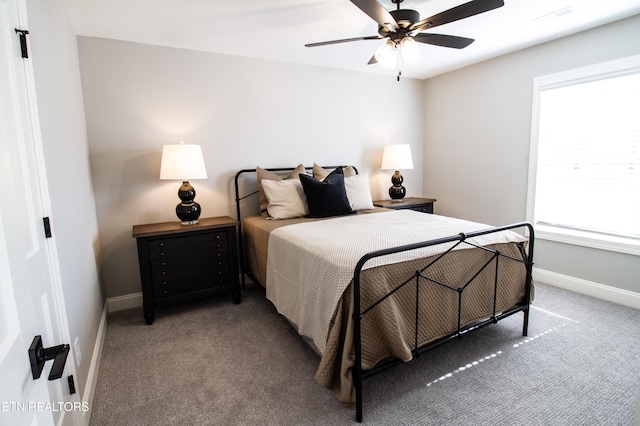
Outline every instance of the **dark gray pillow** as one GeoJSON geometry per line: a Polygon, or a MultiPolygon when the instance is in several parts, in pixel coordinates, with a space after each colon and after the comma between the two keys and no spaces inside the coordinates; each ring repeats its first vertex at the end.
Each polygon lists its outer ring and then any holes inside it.
{"type": "Polygon", "coordinates": [[[344,177],[342,168],[338,167],[333,171],[322,181],[316,179],[307,175],[300,175],[300,179],[304,192],[306,196],[309,209],[309,214],[305,217],[314,218],[318,218],[352,214],[355,213],[351,208],[347,196],[344,183],[344,177]]]}

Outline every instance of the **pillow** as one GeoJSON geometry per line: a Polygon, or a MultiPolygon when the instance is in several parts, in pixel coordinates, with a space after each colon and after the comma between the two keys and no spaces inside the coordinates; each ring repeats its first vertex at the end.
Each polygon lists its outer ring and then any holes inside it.
{"type": "Polygon", "coordinates": [[[307,202],[300,179],[271,180],[265,179],[262,182],[263,189],[268,200],[267,210],[270,217],[274,219],[285,219],[305,216],[308,212],[307,202]]]}
{"type": "Polygon", "coordinates": [[[283,179],[281,175],[276,174],[260,167],[256,167],[256,173],[258,186],[258,190],[260,202],[260,213],[263,215],[267,215],[267,211],[268,201],[263,190],[262,181],[267,180],[278,181],[290,179],[298,179],[299,174],[306,174],[305,167],[300,163],[290,174],[283,179]]]}
{"type": "MultiPolygon", "coordinates": [[[[313,177],[321,181],[323,180],[330,174],[331,170],[327,170],[318,165],[315,162],[313,165],[313,177]]],[[[354,176],[357,174],[355,169],[351,166],[343,167],[343,174],[345,178],[347,177],[354,176]]]]}
{"type": "Polygon", "coordinates": [[[363,173],[344,178],[344,182],[347,196],[350,206],[354,210],[363,210],[374,209],[369,182],[369,176],[368,172],[363,172],[363,173]]]}
{"type": "Polygon", "coordinates": [[[355,213],[351,208],[347,196],[344,181],[343,169],[339,167],[333,171],[322,181],[307,175],[300,175],[300,179],[304,192],[306,196],[309,210],[307,217],[316,218],[344,215],[355,213]]]}

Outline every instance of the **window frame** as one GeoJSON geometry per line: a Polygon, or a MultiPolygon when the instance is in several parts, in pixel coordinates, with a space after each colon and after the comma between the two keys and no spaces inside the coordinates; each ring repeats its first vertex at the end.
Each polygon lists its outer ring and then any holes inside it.
{"type": "Polygon", "coordinates": [[[640,256],[640,239],[565,228],[536,222],[534,217],[535,213],[536,185],[538,166],[539,131],[540,121],[541,93],[548,90],[632,74],[640,73],[640,54],[629,57],[533,78],[531,133],[526,213],[526,220],[533,224],[537,238],[576,245],[618,252],[640,256]]]}

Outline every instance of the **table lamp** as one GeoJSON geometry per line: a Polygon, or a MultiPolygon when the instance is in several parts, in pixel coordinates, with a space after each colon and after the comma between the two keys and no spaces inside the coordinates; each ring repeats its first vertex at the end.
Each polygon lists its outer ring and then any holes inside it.
{"type": "Polygon", "coordinates": [[[199,179],[204,179],[208,178],[200,145],[195,145],[180,143],[181,144],[165,145],[163,147],[160,174],[160,180],[181,180],[183,182],[179,189],[178,194],[181,201],[176,207],[176,213],[183,225],[189,225],[198,223],[198,219],[201,213],[200,205],[194,201],[196,193],[188,180],[199,179]]]}
{"type": "Polygon", "coordinates": [[[399,170],[402,169],[413,169],[413,165],[411,152],[411,148],[409,144],[396,144],[384,146],[384,149],[381,168],[385,170],[393,170],[395,171],[391,179],[392,185],[389,189],[390,198],[395,202],[402,202],[402,201],[406,194],[406,189],[402,184],[404,179],[399,170]]]}

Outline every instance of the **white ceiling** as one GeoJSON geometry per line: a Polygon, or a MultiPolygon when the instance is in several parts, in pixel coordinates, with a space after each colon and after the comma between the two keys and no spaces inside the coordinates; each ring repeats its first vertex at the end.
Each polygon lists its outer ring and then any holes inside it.
{"type": "MultiPolygon", "coordinates": [[[[305,43],[356,37],[377,35],[377,24],[348,0],[61,0],[77,35],[99,37],[278,61],[390,75],[395,76],[395,72],[367,63],[382,41],[372,40],[310,48],[304,47],[305,43]]],[[[429,32],[474,38],[476,42],[461,50],[421,44],[421,59],[418,64],[402,71],[404,77],[426,78],[493,57],[640,13],[640,0],[505,0],[505,7],[435,28],[429,32]]],[[[401,8],[419,10],[422,19],[466,2],[462,0],[405,0],[401,8]]],[[[389,11],[396,7],[390,0],[379,0],[389,11]]]]}

